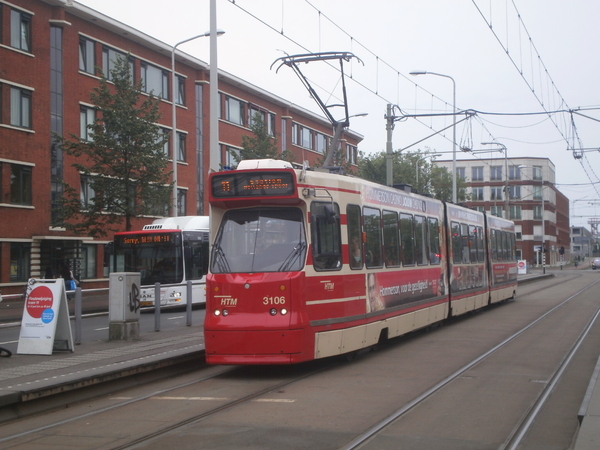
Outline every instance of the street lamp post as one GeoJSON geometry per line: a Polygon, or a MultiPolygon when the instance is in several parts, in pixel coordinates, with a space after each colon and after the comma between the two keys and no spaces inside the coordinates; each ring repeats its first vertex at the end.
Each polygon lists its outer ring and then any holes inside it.
{"type": "MultiPolygon", "coordinates": [[[[177,168],[178,154],[178,150],[177,146],[178,142],[177,137],[177,90],[178,86],[175,68],[175,53],[178,46],[193,40],[203,37],[207,37],[211,36],[211,30],[202,34],[191,37],[177,43],[172,47],[171,59],[172,108],[172,126],[171,143],[173,166],[173,192],[172,196],[173,202],[173,216],[178,216],[178,209],[177,205],[178,201],[178,173],[177,168]]],[[[225,33],[223,30],[217,30],[216,33],[217,37],[225,33]]]]}
{"type": "Polygon", "coordinates": [[[415,188],[419,193],[419,181],[420,163],[421,161],[427,159],[425,158],[430,158],[435,159],[436,157],[441,156],[441,153],[437,153],[435,154],[427,154],[422,156],[421,158],[420,154],[417,158],[415,166],[416,166],[416,182],[415,188]]]}
{"type": "MultiPolygon", "coordinates": [[[[175,53],[178,46],[198,38],[210,36],[210,32],[205,32],[205,33],[186,39],[175,44],[172,48],[171,57],[171,61],[172,107],[172,124],[171,143],[173,167],[173,192],[172,196],[173,202],[173,216],[178,216],[178,209],[177,205],[178,201],[178,178],[177,163],[178,159],[177,120],[177,90],[178,86],[175,68],[175,53]]],[[[224,33],[223,31],[218,31],[218,36],[224,33]]]]}
{"type": "Polygon", "coordinates": [[[541,229],[542,235],[542,262],[543,274],[547,273],[546,272],[546,256],[545,233],[545,216],[544,212],[545,207],[544,188],[544,176],[543,165],[540,170],[541,174],[541,187],[540,191],[541,195],[541,223],[542,231],[541,229]]]}
{"type": "Polygon", "coordinates": [[[505,164],[505,189],[504,187],[505,195],[505,218],[510,220],[511,218],[509,199],[510,194],[509,189],[509,181],[508,166],[507,149],[505,145],[495,141],[490,142],[482,142],[481,145],[499,145],[500,149],[504,154],[505,164]]]}
{"type": "Polygon", "coordinates": [[[456,162],[456,85],[455,81],[451,76],[427,71],[413,71],[409,73],[414,76],[419,75],[424,75],[429,74],[446,78],[448,78],[452,81],[453,85],[453,147],[452,176],[453,174],[452,183],[453,181],[452,190],[452,199],[453,203],[457,203],[457,185],[456,162]]]}

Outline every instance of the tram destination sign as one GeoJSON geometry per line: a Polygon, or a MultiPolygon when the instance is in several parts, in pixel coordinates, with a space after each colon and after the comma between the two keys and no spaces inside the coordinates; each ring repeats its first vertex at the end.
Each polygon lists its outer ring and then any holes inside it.
{"type": "Polygon", "coordinates": [[[289,172],[272,172],[254,173],[242,172],[240,173],[226,173],[213,176],[211,189],[213,197],[218,198],[252,197],[263,196],[287,196],[295,194],[295,187],[293,174],[289,172]]]}

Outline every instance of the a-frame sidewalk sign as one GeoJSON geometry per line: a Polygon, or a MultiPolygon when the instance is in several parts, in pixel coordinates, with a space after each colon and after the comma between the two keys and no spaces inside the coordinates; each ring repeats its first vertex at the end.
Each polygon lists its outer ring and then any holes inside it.
{"type": "Polygon", "coordinates": [[[69,312],[64,282],[62,278],[48,280],[31,278],[28,283],[18,345],[16,354],[27,354],[50,355],[55,351],[67,351],[74,352],[74,344],[69,316],[69,312]]]}

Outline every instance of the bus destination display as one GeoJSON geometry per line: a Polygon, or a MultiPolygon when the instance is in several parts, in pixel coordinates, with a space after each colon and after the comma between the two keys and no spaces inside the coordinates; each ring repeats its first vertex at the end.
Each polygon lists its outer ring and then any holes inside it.
{"type": "Polygon", "coordinates": [[[252,173],[231,173],[215,175],[212,179],[212,192],[214,197],[218,198],[241,197],[270,196],[285,196],[295,194],[295,188],[292,173],[286,172],[275,173],[274,172],[260,174],[252,173]]]}
{"type": "Polygon", "coordinates": [[[124,245],[135,246],[145,244],[150,244],[169,243],[173,242],[173,237],[172,233],[151,233],[147,234],[136,234],[116,236],[115,238],[119,240],[119,245],[124,245]]]}

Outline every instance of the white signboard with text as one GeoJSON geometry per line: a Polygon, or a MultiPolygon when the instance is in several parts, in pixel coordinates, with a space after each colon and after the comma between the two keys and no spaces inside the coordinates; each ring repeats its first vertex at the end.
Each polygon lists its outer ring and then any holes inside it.
{"type": "Polygon", "coordinates": [[[64,280],[60,278],[51,280],[30,279],[28,283],[18,345],[16,354],[28,354],[51,355],[54,349],[61,350],[74,351],[64,280]]]}

